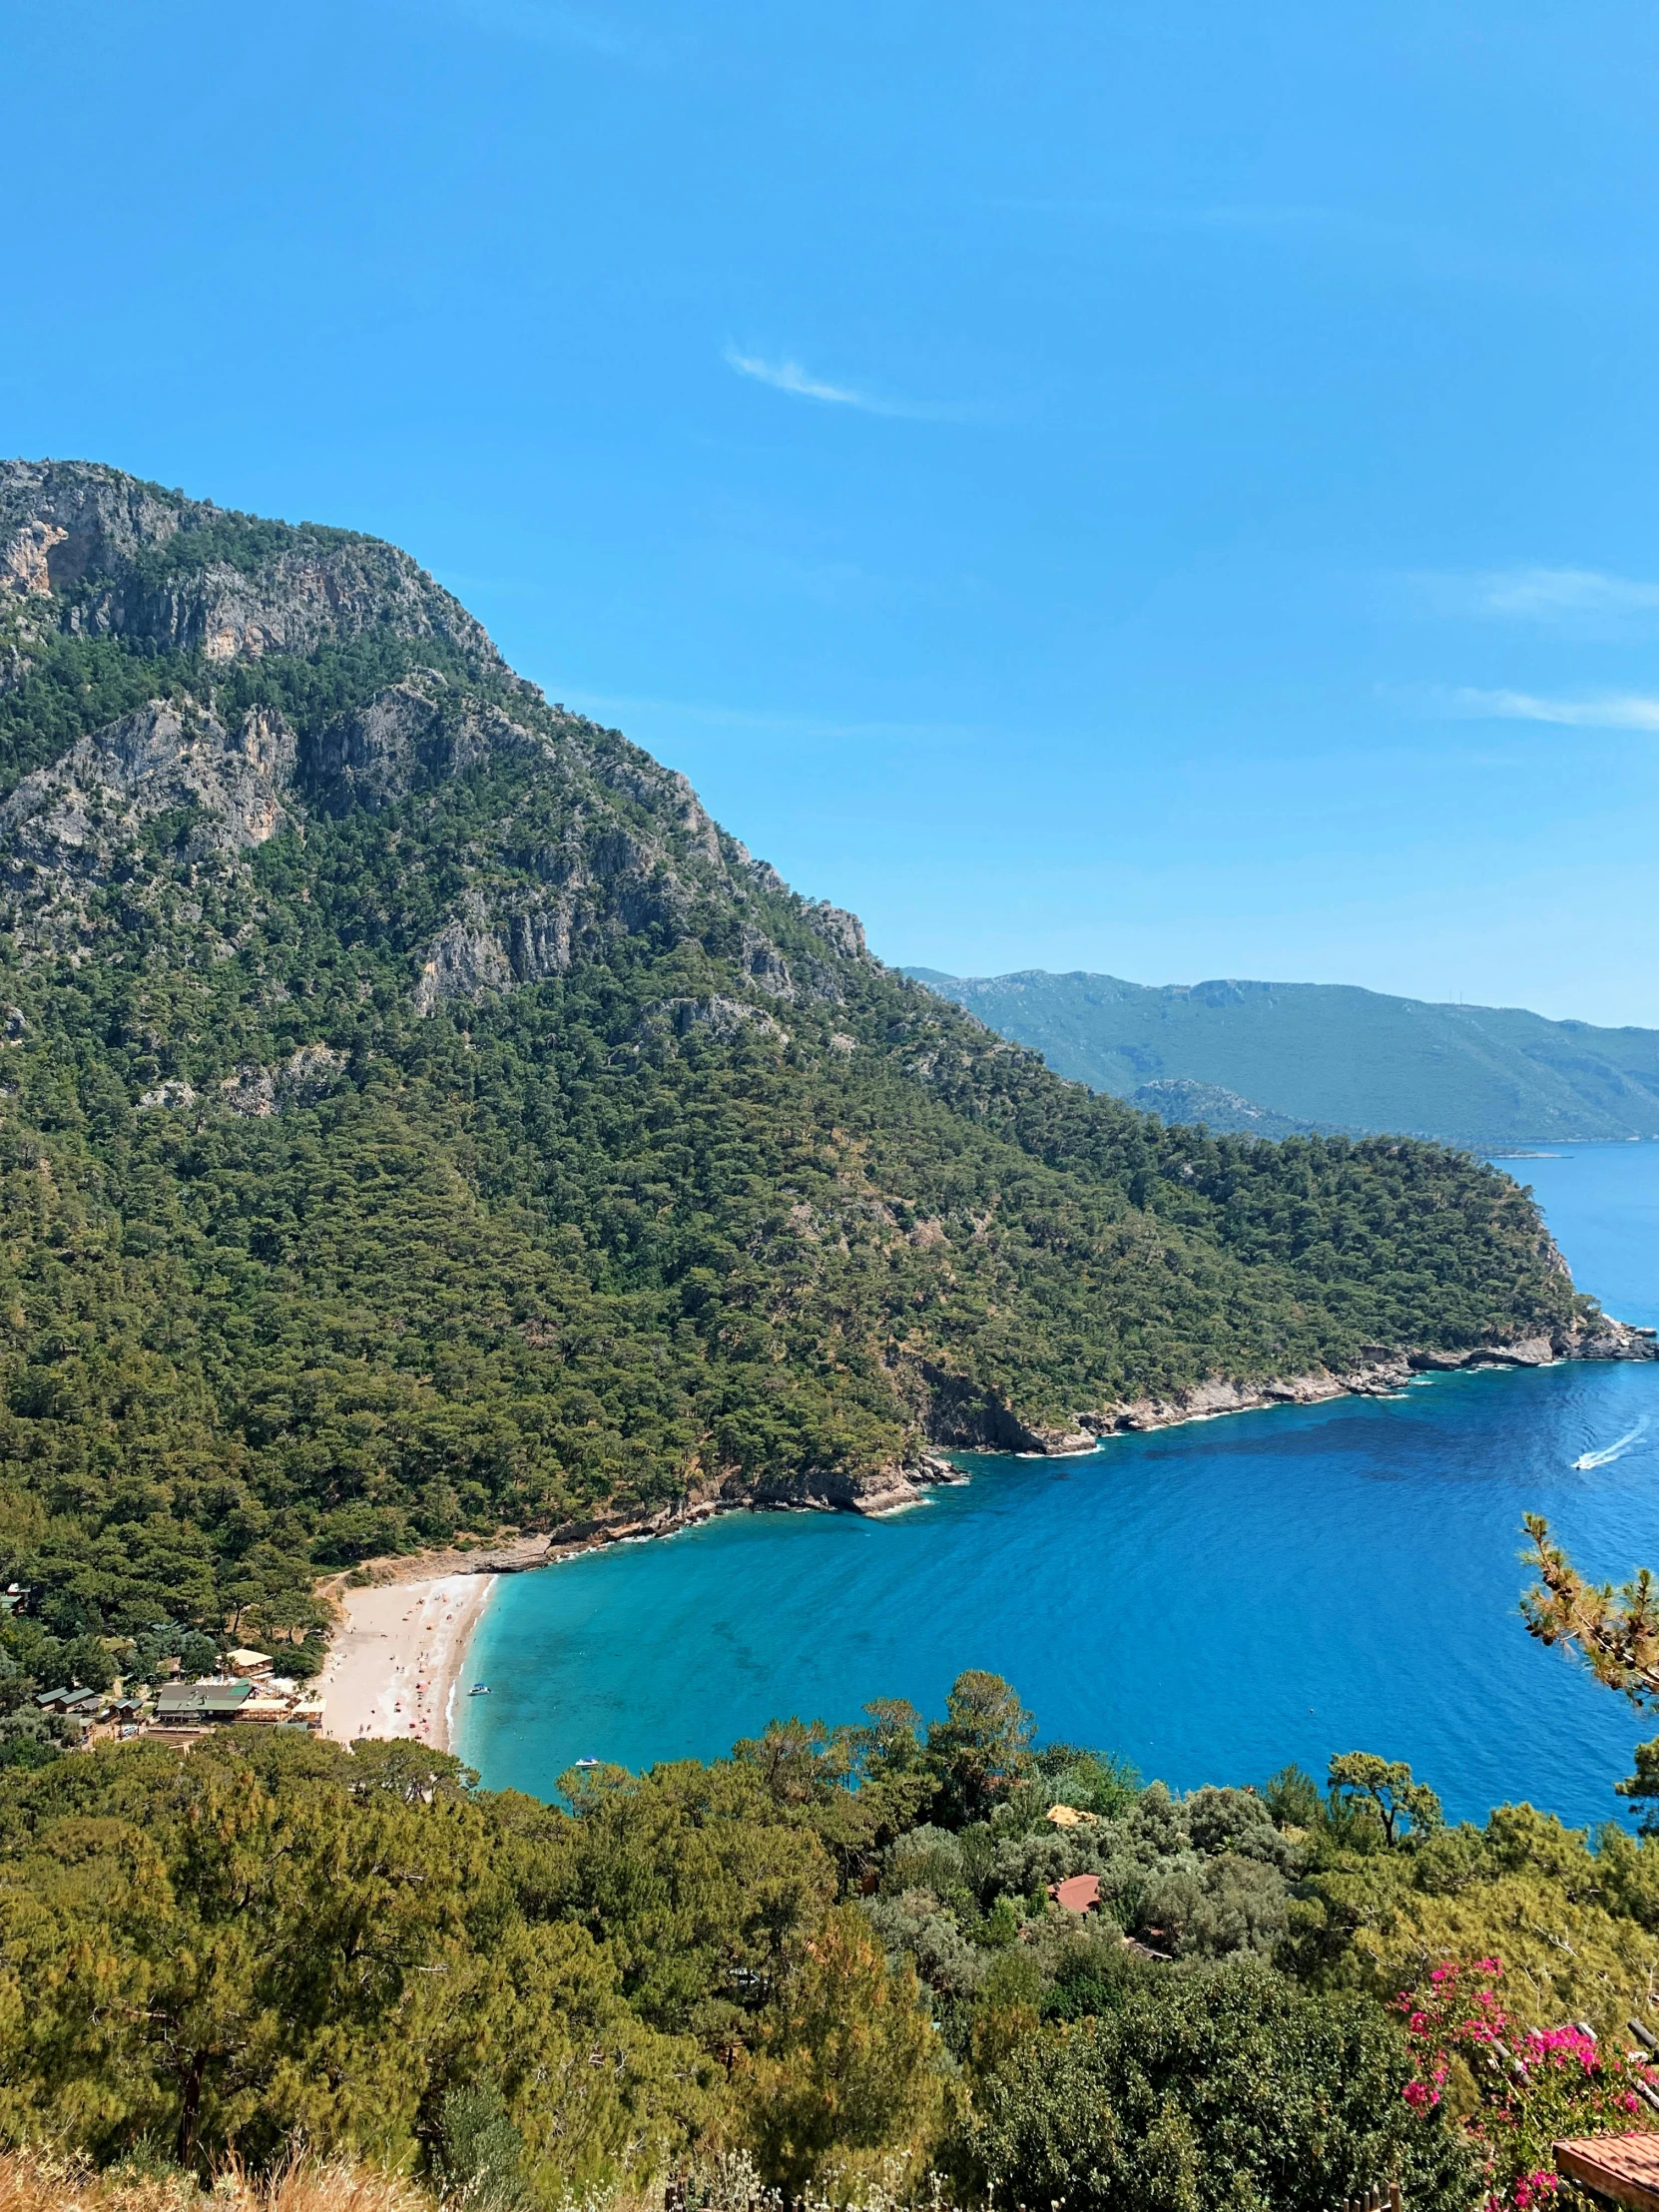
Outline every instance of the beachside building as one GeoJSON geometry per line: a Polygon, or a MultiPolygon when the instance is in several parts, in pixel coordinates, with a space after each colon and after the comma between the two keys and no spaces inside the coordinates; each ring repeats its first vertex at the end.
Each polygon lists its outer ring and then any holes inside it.
{"type": "Polygon", "coordinates": [[[224,1680],[164,1685],[158,1694],[153,1731],[171,1738],[193,1734],[213,1725],[228,1723],[304,1729],[313,1733],[320,1732],[325,1708],[323,1698],[302,1693],[293,1681],[269,1675],[258,1679],[224,1680]]]}
{"type": "Polygon", "coordinates": [[[159,1728],[193,1727],[239,1720],[243,1717],[243,1709],[255,1694],[252,1682],[203,1681],[191,1683],[168,1683],[158,1693],[156,1718],[159,1728]]]}
{"type": "Polygon", "coordinates": [[[254,1693],[235,1716],[239,1724],[280,1724],[289,1720],[292,1712],[291,1700],[286,1695],[263,1694],[257,1686],[254,1693]]]}
{"type": "Polygon", "coordinates": [[[88,1745],[132,1736],[142,1729],[149,1716],[149,1702],[143,1697],[115,1694],[103,1703],[84,1739],[88,1745]]]}
{"type": "Polygon", "coordinates": [[[226,1666],[231,1674],[240,1678],[254,1678],[273,1675],[276,1663],[270,1654],[250,1649],[234,1649],[227,1655],[226,1666]]]}

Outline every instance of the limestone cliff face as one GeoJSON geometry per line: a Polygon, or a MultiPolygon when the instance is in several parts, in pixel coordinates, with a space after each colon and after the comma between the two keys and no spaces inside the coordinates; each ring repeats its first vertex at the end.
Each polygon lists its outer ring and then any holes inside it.
{"type": "Polygon", "coordinates": [[[338,813],[358,806],[376,812],[407,797],[418,788],[513,756],[528,757],[546,751],[546,742],[496,707],[483,705],[428,677],[415,677],[383,690],[365,705],[334,716],[306,741],[295,767],[300,791],[321,810],[338,813]]]}
{"type": "Polygon", "coordinates": [[[348,532],[302,527],[276,544],[246,528],[249,519],[88,462],[0,462],[0,590],[16,598],[54,600],[57,621],[72,634],[140,639],[221,662],[274,651],[302,652],[391,623],[406,635],[436,638],[483,659],[498,660],[483,628],[405,554],[376,540],[348,532]]]}
{"type": "Polygon", "coordinates": [[[0,582],[15,593],[40,596],[69,591],[90,574],[115,573],[153,549],[165,546],[177,533],[194,503],[97,463],[16,461],[0,463],[0,582]]]}
{"type": "Polygon", "coordinates": [[[27,777],[0,808],[0,886],[29,917],[36,946],[68,943],[86,932],[88,892],[134,870],[150,832],[172,818],[176,847],[195,861],[228,860],[290,826],[284,801],[294,757],[293,734],[278,716],[254,708],[229,730],[210,709],[188,701],[151,703],[77,744],[56,763],[27,777]]]}
{"type": "Polygon", "coordinates": [[[226,1106],[239,1115],[263,1119],[294,1106],[312,1106],[336,1087],[347,1066],[346,1055],[320,1042],[301,1046],[275,1066],[243,1065],[219,1086],[226,1106]]]}
{"type": "Polygon", "coordinates": [[[786,952],[752,908],[755,892],[789,895],[775,875],[718,830],[686,781],[619,737],[556,708],[507,670],[481,626],[398,549],[352,532],[263,523],[90,463],[0,462],[0,692],[24,682],[54,633],[189,656],[200,681],[90,734],[20,782],[0,807],[0,890],[9,896],[24,956],[117,948],[128,918],[142,911],[188,917],[215,882],[243,872],[251,849],[315,818],[391,810],[452,779],[493,775],[509,764],[529,773],[467,855],[446,916],[409,954],[409,1001],[419,1014],[555,977],[617,935],[646,931],[665,945],[684,940],[711,894],[740,911],[734,952],[761,999],[837,998],[836,960],[866,955],[857,919],[830,905],[791,901],[831,957],[786,952]],[[229,715],[218,703],[216,671],[387,638],[443,651],[359,705],[290,722],[267,707],[229,715]]]}

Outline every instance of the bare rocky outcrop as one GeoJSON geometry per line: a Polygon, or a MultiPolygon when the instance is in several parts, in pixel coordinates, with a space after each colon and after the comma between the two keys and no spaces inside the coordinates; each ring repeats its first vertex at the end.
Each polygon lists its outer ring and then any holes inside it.
{"type": "Polygon", "coordinates": [[[803,907],[803,919],[838,953],[847,958],[862,958],[867,954],[863,926],[856,916],[826,901],[806,901],[803,907]]]}
{"type": "Polygon", "coordinates": [[[523,906],[508,914],[504,922],[505,952],[514,983],[531,984],[567,972],[573,961],[575,932],[578,925],[577,900],[568,894],[543,899],[532,905],[523,906]]]}
{"type": "Polygon", "coordinates": [[[649,1513],[613,1512],[556,1527],[546,1540],[548,1557],[567,1548],[668,1533],[721,1512],[735,1510],[845,1511],[874,1516],[920,1503],[931,1488],[962,1484],[969,1478],[939,1453],[924,1450],[910,1460],[857,1475],[840,1469],[805,1469],[785,1475],[733,1476],[649,1513]]]}
{"type": "MultiPolygon", "coordinates": [[[[300,1047],[273,1067],[245,1064],[221,1081],[209,1097],[239,1117],[264,1119],[291,1108],[315,1104],[336,1086],[348,1065],[346,1054],[320,1042],[300,1047]]],[[[145,1091],[136,1103],[141,1110],[182,1110],[202,1104],[202,1095],[187,1079],[170,1078],[145,1091]]]]}
{"type": "Polygon", "coordinates": [[[793,1000],[798,994],[788,962],[773,941],[751,923],[745,923],[740,934],[739,960],[750,980],[769,995],[785,1001],[793,1000]]]}
{"type": "Polygon", "coordinates": [[[925,1392],[925,1430],[932,1441],[948,1448],[977,1448],[1027,1454],[1059,1454],[1093,1449],[1097,1437],[1078,1420],[1056,1425],[1030,1424],[1017,1414],[995,1392],[929,1364],[921,1365],[918,1376],[925,1392]]]}
{"type": "Polygon", "coordinates": [[[169,1079],[143,1092],[137,1103],[141,1111],[187,1109],[199,1103],[199,1093],[188,1081],[181,1079],[169,1079]]]}
{"type": "Polygon", "coordinates": [[[467,893],[462,910],[423,951],[413,997],[416,1010],[425,1015],[449,999],[473,999],[566,973],[579,958],[602,955],[608,943],[621,936],[648,930],[670,943],[689,935],[696,890],[671,851],[649,838],[621,827],[589,825],[557,846],[528,852],[518,881],[467,893]]]}
{"type": "Polygon", "coordinates": [[[179,530],[191,501],[106,466],[91,463],[18,460],[0,463],[0,573],[13,593],[42,596],[75,588],[89,572],[104,575],[136,562],[143,554],[166,546],[179,530]]]}
{"type": "Polygon", "coordinates": [[[572,740],[582,750],[588,765],[608,789],[630,799],[679,832],[686,849],[724,870],[726,864],[721,833],[683,773],[668,769],[615,733],[605,733],[617,743],[601,751],[584,742],[584,726],[578,718],[569,717],[572,740]]]}
{"type": "Polygon", "coordinates": [[[149,704],[76,745],[58,761],[26,778],[0,808],[0,884],[23,907],[72,927],[84,916],[84,893],[136,861],[152,824],[175,816],[170,842],[178,858],[233,855],[265,842],[288,822],[283,796],[293,758],[293,736],[279,717],[255,708],[230,730],[209,710],[187,700],[149,704]]]}
{"type": "Polygon", "coordinates": [[[447,924],[436,936],[422,960],[412,999],[416,1012],[426,1016],[447,999],[475,999],[510,988],[514,980],[511,964],[496,935],[478,912],[472,912],[447,924]]]}
{"type": "Polygon", "coordinates": [[[422,954],[412,1000],[416,1011],[426,1016],[447,1000],[472,1000],[565,973],[580,955],[600,952],[606,940],[655,923],[673,933],[680,916],[673,882],[639,863],[604,866],[618,857],[615,850],[600,853],[597,869],[575,859],[566,886],[528,897],[523,893],[469,894],[461,914],[445,925],[422,954]]]}
{"type": "Polygon", "coordinates": [[[745,1034],[766,1036],[787,1043],[789,1034],[782,1024],[761,1009],[717,992],[705,998],[681,997],[663,1001],[647,1009],[642,1026],[643,1036],[665,1028],[681,1039],[702,1031],[718,1041],[730,1041],[745,1034]]]}
{"type": "Polygon", "coordinates": [[[335,717],[301,748],[295,780],[306,798],[332,812],[353,805],[377,810],[402,799],[420,787],[486,764],[497,756],[547,753],[547,743],[500,709],[457,694],[429,677],[405,681],[380,691],[367,704],[335,717]]]}
{"type": "Polygon", "coordinates": [[[785,1476],[763,1475],[754,1480],[729,1485],[725,1494],[731,1501],[761,1507],[852,1511],[870,1515],[895,1510],[919,1501],[928,1488],[962,1482],[967,1478],[946,1459],[934,1452],[924,1452],[913,1460],[858,1475],[838,1470],[805,1470],[785,1476]]]}
{"type": "Polygon", "coordinates": [[[225,1104],[235,1113],[250,1118],[266,1118],[290,1108],[314,1105],[336,1086],[347,1065],[347,1055],[319,1042],[299,1047],[280,1063],[267,1067],[245,1064],[218,1086],[225,1104]]]}
{"type": "Polygon", "coordinates": [[[1577,1360],[1653,1361],[1659,1358],[1659,1335],[1651,1328],[1623,1323],[1596,1310],[1550,1340],[1556,1357],[1577,1360]]]}
{"type": "Polygon", "coordinates": [[[65,541],[67,534],[62,528],[43,521],[32,520],[24,523],[0,544],[0,590],[20,597],[45,597],[52,593],[51,556],[65,541]]]}
{"type": "MultiPolygon", "coordinates": [[[[155,583],[121,580],[84,588],[84,596],[66,611],[64,627],[76,635],[143,638],[165,649],[201,653],[207,660],[221,662],[273,652],[307,653],[326,642],[352,638],[377,626],[387,593],[403,603],[404,620],[418,633],[447,638],[456,623],[427,604],[429,581],[374,552],[339,549],[323,553],[296,550],[279,554],[256,578],[218,562],[189,577],[155,583]]],[[[487,641],[468,620],[480,648],[487,641]]]]}

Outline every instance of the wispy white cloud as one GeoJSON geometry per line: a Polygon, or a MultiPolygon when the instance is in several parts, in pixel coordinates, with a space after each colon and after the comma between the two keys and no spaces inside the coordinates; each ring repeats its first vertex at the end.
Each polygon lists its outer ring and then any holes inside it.
{"type": "Polygon", "coordinates": [[[814,374],[793,358],[770,359],[729,345],[724,350],[725,361],[735,372],[792,396],[831,406],[843,407],[879,416],[914,420],[963,421],[982,418],[983,410],[958,404],[899,399],[850,384],[833,382],[814,374]]]}
{"type": "Polygon", "coordinates": [[[1624,614],[1659,610],[1659,584],[1593,570],[1570,568],[1533,568],[1489,575],[1482,579],[1487,607],[1495,614],[1545,620],[1561,615],[1592,614],[1624,614]]]}
{"type": "Polygon", "coordinates": [[[759,356],[745,354],[730,345],[723,354],[728,364],[740,373],[793,395],[873,412],[889,412],[889,404],[849,386],[833,384],[812,375],[799,363],[790,359],[773,362],[759,356]]]}
{"type": "Polygon", "coordinates": [[[1421,574],[1410,580],[1440,613],[1571,627],[1659,615],[1659,584],[1587,568],[1534,565],[1457,574],[1421,574]]]}
{"type": "Polygon", "coordinates": [[[1517,691],[1458,687],[1442,695],[1442,711],[1461,719],[1520,721],[1568,727],[1615,729],[1659,734],[1659,697],[1625,694],[1578,700],[1549,698],[1517,691]]]}

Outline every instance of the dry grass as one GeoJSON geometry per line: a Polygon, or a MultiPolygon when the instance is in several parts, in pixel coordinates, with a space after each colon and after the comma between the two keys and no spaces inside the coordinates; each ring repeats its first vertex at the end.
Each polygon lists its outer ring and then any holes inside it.
{"type": "Polygon", "coordinates": [[[433,2212],[433,2199],[408,2178],[345,2159],[321,2160],[296,2157],[273,2175],[258,2178],[232,2162],[205,2191],[194,2176],[177,2170],[130,2166],[98,2171],[83,2161],[47,2152],[27,2150],[0,2155],[0,2212],[433,2212]]]}
{"type": "MultiPolygon", "coordinates": [[[[100,2170],[84,2159],[39,2148],[0,2154],[0,2212],[469,2212],[470,2191],[442,2200],[408,2177],[345,2158],[320,2159],[297,2154],[273,2175],[252,2175],[234,2158],[205,2189],[194,2175],[166,2165],[137,2163],[100,2170]]],[[[692,2170],[665,2188],[567,2190],[554,2212],[665,2212],[665,2203],[676,2212],[955,2212],[936,2175],[921,2193],[903,2186],[904,2162],[888,2158],[869,2171],[838,2168],[792,2202],[763,2184],[747,2151],[739,2151],[695,2160],[692,2170]]]]}

